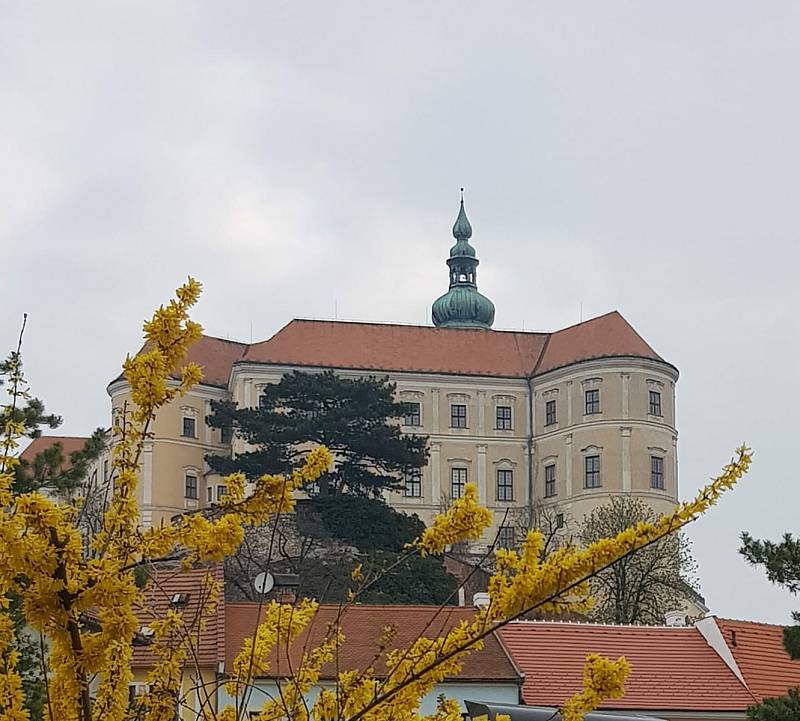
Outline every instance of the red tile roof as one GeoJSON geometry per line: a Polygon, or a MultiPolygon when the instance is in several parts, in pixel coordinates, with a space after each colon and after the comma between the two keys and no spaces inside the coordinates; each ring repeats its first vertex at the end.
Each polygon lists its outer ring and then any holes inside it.
{"type": "MultiPolygon", "coordinates": [[[[144,603],[135,609],[141,624],[145,627],[154,620],[162,618],[170,607],[170,602],[174,594],[181,593],[189,594],[187,605],[174,608],[183,614],[185,625],[191,630],[198,666],[205,668],[216,668],[217,662],[224,659],[225,616],[224,589],[220,589],[220,597],[214,614],[205,617],[205,629],[199,628],[200,610],[209,599],[203,581],[209,572],[220,584],[223,580],[222,564],[195,568],[183,572],[179,567],[157,569],[151,577],[145,590],[144,603]]],[[[132,668],[151,668],[156,660],[147,646],[135,645],[132,668]]]]}
{"type": "Polygon", "coordinates": [[[245,362],[367,370],[421,372],[520,378],[539,374],[584,360],[606,357],[637,357],[663,361],[618,312],[614,311],[552,334],[544,333],[480,330],[330,321],[293,320],[268,340],[249,346],[241,359],[245,362]]]}
{"type": "Polygon", "coordinates": [[[537,375],[584,360],[607,357],[629,357],[647,358],[659,361],[664,361],[640,336],[618,311],[613,311],[607,314],[586,321],[551,334],[544,352],[536,368],[537,375]]]}
{"type": "Polygon", "coordinates": [[[787,693],[788,688],[800,687],[800,660],[792,661],[783,647],[783,627],[761,623],[722,619],[716,620],[724,639],[741,671],[750,690],[760,698],[781,696],[787,693]]]}
{"type": "Polygon", "coordinates": [[[428,372],[468,375],[523,377],[533,369],[545,344],[547,334],[362,323],[327,321],[293,320],[268,340],[249,347],[242,360],[251,362],[366,370],[428,372]]]}
{"type": "Polygon", "coordinates": [[[70,460],[70,456],[73,452],[81,450],[89,439],[88,437],[54,436],[44,436],[44,435],[32,440],[28,446],[20,453],[20,458],[29,462],[33,461],[35,456],[57,443],[61,445],[64,458],[64,462],[62,470],[67,470],[71,465],[70,460]]]}
{"type": "MultiPolygon", "coordinates": [[[[377,641],[386,625],[394,625],[397,631],[390,648],[404,648],[421,635],[437,637],[463,620],[473,618],[476,609],[461,607],[446,607],[436,618],[437,606],[354,605],[348,608],[341,621],[345,641],[339,650],[339,669],[344,670],[357,670],[372,666],[379,677],[385,671],[377,641]]],[[[495,635],[491,635],[486,639],[484,648],[466,657],[462,670],[456,678],[462,681],[473,680],[518,683],[522,680],[504,648],[495,635]]],[[[339,611],[339,606],[323,605],[319,609],[314,619],[291,647],[288,659],[284,651],[277,657],[273,654],[270,664],[271,673],[276,677],[284,677],[290,668],[297,668],[304,650],[316,647],[325,637],[328,623],[333,622],[339,611]]],[[[245,638],[253,635],[258,617],[258,605],[253,603],[228,603],[225,610],[226,670],[230,670],[245,638]]],[[[322,668],[321,679],[336,678],[336,665],[332,663],[322,668]]]]}
{"type": "Polygon", "coordinates": [[[625,656],[632,668],[626,684],[626,693],[622,698],[605,703],[601,708],[646,711],[742,711],[756,701],[695,627],[648,627],[536,622],[514,622],[498,632],[517,666],[525,676],[523,691],[524,702],[530,705],[557,706],[581,688],[584,659],[588,653],[595,652],[613,658],[625,656]]]}
{"type": "Polygon", "coordinates": [[[186,360],[198,363],[203,370],[205,384],[223,387],[227,386],[231,368],[237,362],[292,366],[387,372],[413,372],[513,378],[523,379],[586,360],[613,357],[636,357],[664,362],[619,313],[615,311],[553,333],[502,331],[334,321],[293,319],[268,340],[249,345],[205,336],[190,347],[186,360]]]}
{"type": "Polygon", "coordinates": [[[241,359],[247,348],[246,344],[205,335],[189,347],[185,362],[195,362],[201,367],[203,374],[203,383],[209,385],[227,387],[231,368],[233,363],[241,359]]]}

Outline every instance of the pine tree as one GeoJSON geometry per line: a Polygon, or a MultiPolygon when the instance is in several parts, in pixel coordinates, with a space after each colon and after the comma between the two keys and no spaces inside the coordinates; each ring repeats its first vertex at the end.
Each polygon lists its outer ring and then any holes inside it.
{"type": "Polygon", "coordinates": [[[425,465],[427,458],[427,437],[402,433],[399,422],[408,410],[407,405],[394,399],[396,387],[385,378],[344,378],[331,371],[312,373],[296,371],[284,376],[279,383],[266,386],[256,408],[236,408],[232,402],[214,402],[208,421],[212,427],[232,429],[255,449],[232,458],[225,456],[209,456],[207,460],[214,471],[223,474],[241,471],[251,480],[267,473],[284,473],[299,465],[310,447],[324,445],[332,452],[336,466],[319,480],[319,495],[347,493],[377,497],[385,490],[401,488],[403,475],[412,473],[425,465]]]}

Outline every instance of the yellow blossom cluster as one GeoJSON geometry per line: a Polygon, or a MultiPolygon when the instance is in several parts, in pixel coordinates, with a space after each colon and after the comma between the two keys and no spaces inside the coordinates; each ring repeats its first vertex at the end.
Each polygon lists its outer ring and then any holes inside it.
{"type": "MultiPolygon", "coordinates": [[[[181,366],[190,344],[200,337],[201,329],[188,315],[199,295],[201,286],[191,278],[144,325],[144,349],[124,362],[124,376],[130,388],[131,401],[115,424],[112,454],[113,493],[87,556],[76,522],[76,506],[61,505],[37,493],[13,496],[11,470],[17,461],[14,454],[24,427],[8,409],[25,396],[21,371],[11,368],[9,390],[14,396],[2,415],[3,438],[0,459],[0,541],[5,549],[0,559],[0,600],[12,593],[20,595],[25,622],[48,640],[47,721],[123,721],[129,715],[128,686],[131,679],[132,643],[141,624],[134,610],[142,604],[142,594],[136,583],[134,571],[166,555],[182,557],[185,563],[222,559],[234,552],[241,541],[244,525],[262,522],[272,514],[292,510],[294,489],[316,479],[330,465],[330,455],[323,447],[312,452],[303,466],[288,477],[267,475],[256,481],[253,492],[245,497],[243,477],[226,478],[228,492],[215,518],[189,514],[176,523],[144,531],[140,528],[136,492],[140,459],[157,411],[190,389],[201,377],[200,367],[189,362],[181,366]]],[[[141,700],[145,721],[166,721],[173,718],[184,670],[196,642],[190,623],[174,610],[148,624],[155,631],[151,651],[157,660],[150,676],[151,692],[141,700]]],[[[7,617],[0,614],[0,720],[7,721],[26,718],[7,617]]],[[[213,610],[217,591],[209,581],[206,606],[198,623],[213,610]]]]}
{"type": "Polygon", "coordinates": [[[462,497],[454,501],[444,514],[437,515],[430,526],[424,530],[420,537],[409,546],[418,550],[421,555],[437,555],[442,553],[448,545],[467,540],[475,540],[480,538],[484,530],[490,526],[492,519],[490,511],[478,504],[477,487],[472,483],[467,483],[462,497]]]}
{"type": "MultiPolygon", "coordinates": [[[[131,676],[132,643],[142,622],[135,611],[144,600],[133,573],[164,557],[179,558],[186,566],[205,561],[220,561],[235,551],[247,527],[294,509],[296,490],[317,479],[332,463],[330,452],[320,447],[309,452],[302,467],[286,476],[264,475],[247,491],[242,474],[226,477],[227,492],[211,514],[187,514],[174,523],[147,530],[140,528],[136,491],[140,459],[157,412],[193,386],[202,376],[198,366],[183,362],[189,345],[200,336],[200,327],[188,318],[201,286],[191,279],[144,324],[145,349],[123,365],[132,401],[115,424],[113,496],[87,556],[75,523],[76,507],[61,506],[38,494],[12,495],[11,476],[17,440],[25,428],[10,414],[1,415],[5,437],[0,458],[0,544],[0,599],[19,594],[26,622],[49,640],[47,721],[125,721],[130,715],[127,691],[131,676]]],[[[301,663],[280,683],[280,692],[259,708],[259,721],[456,721],[458,708],[443,698],[431,716],[420,717],[420,701],[447,677],[458,673],[467,654],[482,647],[483,639],[504,624],[533,609],[556,612],[587,607],[587,580],[599,570],[671,533],[702,514],[747,471],[752,456],[743,446],[733,461],[696,498],[652,523],[642,523],[585,548],[561,547],[542,559],[543,537],[537,529],[529,532],[520,551],[497,550],[495,571],[489,582],[490,605],[433,638],[420,637],[404,647],[393,648],[395,633],[386,628],[379,640],[382,670],[338,668],[334,686],[320,689],[313,703],[308,699],[325,665],[334,661],[344,640],[339,626],[346,604],[318,647],[303,650],[301,663]]],[[[204,689],[203,715],[216,721],[242,721],[254,681],[269,670],[270,658],[296,641],[318,611],[316,603],[306,600],[294,606],[268,604],[253,637],[246,640],[230,671],[225,690],[238,702],[217,711],[214,690],[204,689]]],[[[209,577],[199,618],[191,619],[173,609],[152,620],[154,666],[149,677],[151,691],[141,702],[142,721],[169,721],[179,704],[184,674],[192,662],[198,631],[215,607],[220,587],[209,577]]],[[[463,495],[407,548],[408,553],[440,555],[448,545],[480,538],[491,523],[491,513],[479,505],[475,485],[468,484],[463,495]]],[[[613,661],[592,656],[587,659],[583,690],[562,707],[564,721],[577,721],[606,698],[621,696],[628,667],[624,659],[613,661]]],[[[8,618],[0,613],[0,721],[22,721],[26,718],[8,618]]],[[[13,386],[18,398],[23,392],[20,373],[13,386]]],[[[354,582],[363,582],[360,566],[353,573],[354,582]]]]}
{"type": "Polygon", "coordinates": [[[583,690],[565,702],[561,708],[562,721],[582,721],[586,713],[595,709],[606,699],[616,699],[624,696],[624,683],[630,671],[630,666],[623,656],[614,661],[595,654],[589,654],[585,662],[583,674],[583,690]]]}

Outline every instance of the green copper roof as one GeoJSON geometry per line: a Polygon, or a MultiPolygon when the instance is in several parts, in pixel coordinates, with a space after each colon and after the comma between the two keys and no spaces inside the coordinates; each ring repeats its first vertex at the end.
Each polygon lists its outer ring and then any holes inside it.
{"type": "Polygon", "coordinates": [[[450,290],[434,302],[432,310],[433,323],[438,327],[490,328],[494,320],[495,309],[493,303],[477,291],[476,270],[479,263],[474,248],[468,243],[472,235],[472,227],[467,217],[462,196],[459,212],[453,228],[453,234],[457,242],[452,246],[447,263],[450,270],[450,290]]]}

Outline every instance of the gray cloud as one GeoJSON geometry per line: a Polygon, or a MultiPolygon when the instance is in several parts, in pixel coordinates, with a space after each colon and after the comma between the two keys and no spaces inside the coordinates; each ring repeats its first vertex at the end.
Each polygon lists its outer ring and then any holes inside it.
{"type": "Polygon", "coordinates": [[[139,322],[190,272],[207,285],[196,315],[212,334],[243,339],[267,337],[292,316],[338,317],[419,322],[446,284],[445,257],[460,184],[465,186],[481,265],[481,289],[496,301],[498,327],[554,329],[588,317],[617,307],[661,353],[680,368],[679,417],[682,491],[687,496],[724,462],[737,442],[748,440],[757,451],[752,473],[736,492],[691,529],[709,603],[719,614],[785,622],[794,599],[746,568],[735,552],[739,529],[774,536],[794,526],[798,496],[792,441],[798,385],[798,218],[796,197],[800,108],[795,92],[800,8],[793,2],[607,3],[207,3],[3,3],[0,33],[0,236],[6,268],[0,330],[10,348],[23,310],[31,314],[25,354],[34,390],[66,417],[65,432],[86,433],[109,418],[104,388],[126,352],[137,349],[139,322]]]}

